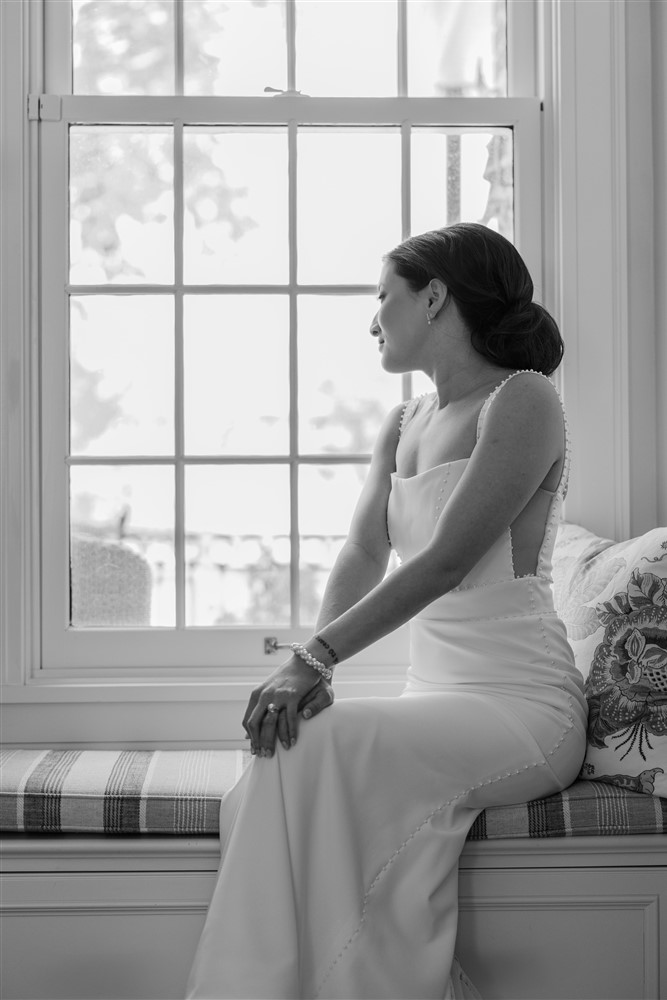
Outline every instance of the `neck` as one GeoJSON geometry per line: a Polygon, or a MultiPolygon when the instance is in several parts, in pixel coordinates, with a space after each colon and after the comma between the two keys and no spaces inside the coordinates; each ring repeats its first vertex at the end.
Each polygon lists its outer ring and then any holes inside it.
{"type": "Polygon", "coordinates": [[[456,366],[449,362],[446,370],[434,371],[430,376],[434,383],[438,398],[438,407],[441,409],[450,404],[458,402],[476,394],[481,390],[491,389],[501,382],[511,371],[486,362],[482,358],[482,364],[473,363],[463,364],[456,366]]]}
{"type": "Polygon", "coordinates": [[[437,393],[439,409],[478,394],[483,390],[491,390],[509,374],[510,370],[495,364],[476,351],[471,342],[471,336],[453,302],[447,309],[443,309],[437,319],[436,336],[431,335],[428,362],[424,370],[434,383],[437,393]]]}

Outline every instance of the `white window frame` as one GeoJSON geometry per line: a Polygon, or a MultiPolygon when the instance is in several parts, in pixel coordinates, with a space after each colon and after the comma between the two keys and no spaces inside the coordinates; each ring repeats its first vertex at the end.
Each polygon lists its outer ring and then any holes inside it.
{"type": "MultiPolygon", "coordinates": [[[[188,121],[203,126],[221,123],[286,127],[292,169],[299,125],[392,126],[401,133],[403,235],[409,235],[410,128],[421,126],[510,126],[513,132],[515,241],[536,279],[538,299],[541,272],[539,100],[534,97],[475,99],[426,98],[340,99],[294,96],[231,98],[189,97],[118,97],[74,96],[66,92],[71,86],[69,3],[47,4],[46,51],[55,55],[47,64],[46,90],[55,92],[40,124],[41,186],[41,295],[44,317],[41,339],[43,500],[42,510],[42,669],[70,677],[80,672],[110,675],[128,669],[158,678],[176,675],[224,677],[243,667],[265,667],[273,664],[264,651],[264,636],[269,632],[281,642],[308,638],[307,629],[264,627],[106,629],[65,627],[69,617],[69,512],[67,508],[68,401],[67,397],[68,333],[66,288],[76,294],[148,293],[147,285],[70,288],[68,282],[66,254],[61,253],[68,240],[67,147],[69,124],[93,123],[154,124],[173,128],[178,180],[178,156],[188,121]]],[[[402,629],[360,653],[347,667],[401,668],[408,658],[407,629],[402,629]]],[[[176,341],[181,342],[182,258],[182,207],[177,183],[175,211],[176,273],[176,341]]],[[[292,273],[288,288],[293,316],[297,295],[318,290],[299,284],[292,273]]],[[[294,220],[294,178],[290,179],[289,217],[294,220]]],[[[294,224],[290,226],[291,261],[295,261],[294,224]]],[[[354,291],[373,296],[371,285],[354,287],[354,291]]],[[[243,285],[245,295],[263,290],[243,285]]],[[[176,468],[182,469],[182,459],[176,458],[176,468]]]]}
{"type": "MultiPolygon", "coordinates": [[[[38,243],[40,193],[37,183],[39,148],[46,122],[27,121],[26,95],[47,93],[43,61],[43,4],[6,0],[0,5],[3,85],[1,102],[3,151],[2,226],[2,342],[3,405],[0,428],[0,457],[3,465],[0,489],[0,653],[2,657],[2,739],[11,744],[152,745],[231,745],[241,738],[239,709],[267,665],[187,675],[160,667],[158,676],[124,669],[84,676],[70,668],[44,674],[40,625],[40,536],[39,329],[40,309],[38,243]]],[[[580,483],[569,496],[568,517],[612,537],[625,537],[635,527],[636,491],[628,485],[627,470],[645,472],[656,462],[649,446],[644,465],[629,450],[632,419],[647,399],[630,398],[628,301],[638,301],[627,271],[628,204],[626,194],[626,19],[633,4],[608,0],[587,4],[510,0],[510,7],[530,7],[534,15],[520,42],[510,32],[510,45],[530,54],[523,76],[510,77],[510,87],[539,94],[546,104],[543,119],[543,300],[561,322],[568,347],[562,383],[575,440],[575,470],[579,466],[580,483]],[[601,185],[597,165],[602,152],[608,156],[610,183],[601,185]],[[540,84],[535,89],[536,63],[539,55],[540,84]],[[601,81],[591,94],[586,91],[592,79],[601,81]],[[590,232],[599,237],[591,254],[590,232]]],[[[341,665],[338,696],[399,693],[401,672],[384,664],[359,668],[341,665]]]]}

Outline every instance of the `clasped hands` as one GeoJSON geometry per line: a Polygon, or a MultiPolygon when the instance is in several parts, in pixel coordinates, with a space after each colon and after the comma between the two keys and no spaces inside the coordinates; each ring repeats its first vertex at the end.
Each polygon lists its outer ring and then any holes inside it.
{"type": "Polygon", "coordinates": [[[273,756],[277,738],[286,750],[295,745],[298,735],[299,720],[311,718],[333,703],[334,695],[332,686],[312,668],[297,657],[294,656],[270,675],[268,679],[252,692],[242,723],[251,744],[251,753],[266,757],[273,756]]]}

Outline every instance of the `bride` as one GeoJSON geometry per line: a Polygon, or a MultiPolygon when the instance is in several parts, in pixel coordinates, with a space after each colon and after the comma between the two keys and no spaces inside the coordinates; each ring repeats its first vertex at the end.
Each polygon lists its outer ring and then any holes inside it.
{"type": "Polygon", "coordinates": [[[470,828],[481,809],[553,794],[574,781],[584,756],[586,711],[582,687],[562,622],[555,615],[551,586],[551,557],[569,466],[567,431],[559,395],[548,378],[561,361],[563,345],[556,323],[533,299],[533,283],[519,254],[505,238],[480,224],[459,224],[410,238],[385,256],[378,289],[379,307],[370,327],[387,372],[424,371],[435,391],[395,408],[384,421],[346,542],[330,576],[314,634],[253,692],[243,722],[255,760],[220,804],[221,867],[187,988],[190,998],[403,998],[477,997],[455,958],[458,859],[470,828]],[[333,700],[335,666],[409,621],[412,646],[404,691],[399,697],[333,700]],[[391,546],[402,564],[385,577],[391,546]]]}

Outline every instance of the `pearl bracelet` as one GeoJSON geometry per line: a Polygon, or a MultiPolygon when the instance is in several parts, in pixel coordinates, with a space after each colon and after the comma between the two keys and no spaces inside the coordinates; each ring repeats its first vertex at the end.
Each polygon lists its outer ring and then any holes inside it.
{"type": "Polygon", "coordinates": [[[333,670],[317,659],[310,653],[304,645],[294,642],[288,647],[299,657],[324,677],[325,680],[330,681],[333,675],[333,670]]]}

